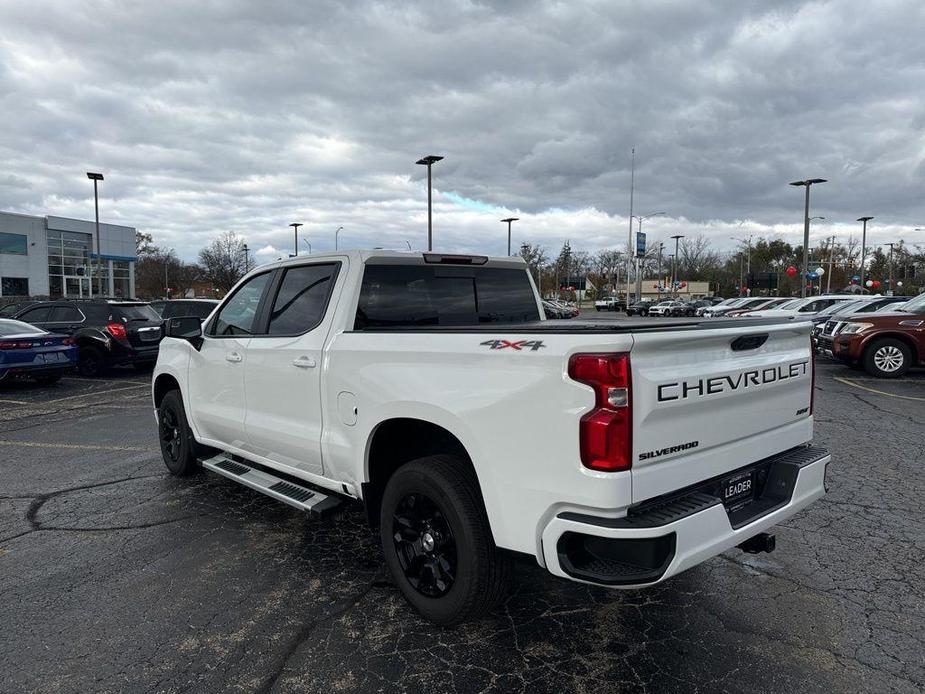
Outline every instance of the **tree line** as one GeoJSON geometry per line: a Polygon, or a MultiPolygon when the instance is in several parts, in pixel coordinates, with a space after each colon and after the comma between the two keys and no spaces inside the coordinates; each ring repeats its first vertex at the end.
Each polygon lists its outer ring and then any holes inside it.
{"type": "Polygon", "coordinates": [[[188,263],[178,258],[172,249],[163,249],[154,245],[152,235],[140,232],[136,233],[137,260],[135,270],[136,294],[139,298],[152,299],[166,296],[168,287],[171,298],[183,298],[191,289],[196,296],[223,297],[246,272],[246,259],[243,240],[230,231],[219,236],[198,253],[198,262],[188,263]]]}
{"type": "MultiPolygon", "coordinates": [[[[702,235],[680,239],[675,277],[681,281],[709,281],[711,291],[723,296],[735,296],[741,292],[749,266],[752,273],[779,272],[779,295],[799,295],[804,277],[791,278],[785,273],[788,267],[802,268],[803,245],[792,245],[780,239],[755,238],[749,253],[745,245],[738,251],[722,252],[714,249],[706,238],[702,235]]],[[[593,253],[573,249],[567,240],[554,258],[544,246],[523,243],[519,255],[524,259],[543,295],[554,292],[578,278],[587,278],[590,295],[605,295],[625,290],[627,249],[603,249],[593,253]]],[[[830,276],[823,276],[821,282],[823,289],[830,286],[832,291],[839,291],[850,285],[852,277],[859,275],[861,250],[859,241],[852,238],[845,244],[827,242],[817,247],[809,247],[809,269],[822,267],[830,276]]],[[[893,249],[893,277],[896,293],[915,295],[925,284],[925,253],[900,241],[893,249]]],[[[640,261],[640,271],[646,282],[670,278],[672,261],[666,245],[660,256],[656,245],[640,261]]],[[[880,248],[868,249],[866,277],[882,282],[881,292],[886,289],[890,273],[889,253],[880,248]]]]}

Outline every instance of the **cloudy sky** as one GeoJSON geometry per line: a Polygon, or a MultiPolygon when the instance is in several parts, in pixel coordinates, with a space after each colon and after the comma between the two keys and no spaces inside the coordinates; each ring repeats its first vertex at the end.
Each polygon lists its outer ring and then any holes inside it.
{"type": "Polygon", "coordinates": [[[728,237],[761,234],[799,240],[802,228],[802,192],[788,181],[821,176],[831,182],[813,188],[812,215],[826,216],[813,235],[858,233],[857,216],[874,215],[872,242],[924,240],[925,184],[925,5],[919,0],[803,2],[670,0],[579,2],[334,2],[225,0],[152,2],[7,0],[0,8],[0,210],[92,218],[92,189],[84,171],[103,171],[102,220],[135,226],[188,259],[221,230],[235,230],[267,261],[293,249],[288,222],[299,221],[315,252],[331,249],[339,225],[341,247],[426,247],[426,175],[414,160],[428,153],[447,157],[435,167],[434,232],[436,249],[503,254],[507,240],[499,218],[515,214],[514,240],[591,250],[626,244],[628,226],[631,148],[636,147],[636,215],[665,210],[669,215],[645,222],[651,243],[676,233],[709,235],[723,249],[736,245],[728,237]]]}

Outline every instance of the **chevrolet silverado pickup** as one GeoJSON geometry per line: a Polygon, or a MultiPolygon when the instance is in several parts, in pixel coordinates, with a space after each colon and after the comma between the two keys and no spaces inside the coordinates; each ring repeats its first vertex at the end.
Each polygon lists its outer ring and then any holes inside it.
{"type": "Polygon", "coordinates": [[[639,588],[661,582],[725,550],[771,551],[775,539],[767,531],[823,495],[828,452],[813,445],[813,369],[809,323],[791,319],[547,322],[527,267],[520,259],[350,250],[261,265],[243,278],[203,324],[197,317],[168,318],[153,379],[153,401],[163,458],[170,473],[181,477],[205,469],[302,510],[323,514],[347,501],[361,502],[380,535],[385,562],[398,589],[419,613],[442,626],[457,623],[491,610],[503,599],[513,557],[526,555],[554,576],[601,586],[639,588]]]}

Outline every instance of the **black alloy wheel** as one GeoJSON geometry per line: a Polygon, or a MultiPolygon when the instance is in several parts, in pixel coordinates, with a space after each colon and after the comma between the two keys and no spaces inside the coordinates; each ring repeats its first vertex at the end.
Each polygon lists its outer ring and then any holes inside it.
{"type": "Polygon", "coordinates": [[[452,588],[455,582],[458,568],[455,538],[446,518],[435,502],[424,494],[414,493],[404,496],[393,514],[395,532],[393,538],[398,559],[407,580],[416,591],[428,597],[437,598],[446,595],[452,588]]]}
{"type": "Polygon", "coordinates": [[[187,422],[180,392],[173,389],[165,395],[158,409],[158,434],[163,460],[171,474],[178,476],[187,476],[199,470],[197,459],[203,455],[203,448],[197,444],[187,422]]]}
{"type": "Polygon", "coordinates": [[[101,350],[94,346],[86,346],[79,349],[77,369],[81,376],[88,377],[95,377],[101,375],[105,367],[105,359],[101,350]]]}

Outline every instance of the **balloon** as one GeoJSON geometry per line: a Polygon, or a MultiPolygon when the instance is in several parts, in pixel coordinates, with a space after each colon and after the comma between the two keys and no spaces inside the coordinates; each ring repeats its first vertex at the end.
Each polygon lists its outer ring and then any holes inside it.
{"type": "Polygon", "coordinates": [[[798,272],[796,268],[794,266],[790,266],[786,269],[786,273],[790,278],[795,277],[798,272]]]}
{"type": "Polygon", "coordinates": [[[660,289],[660,288],[659,284],[655,283],[654,285],[653,283],[653,288],[660,289]]]}
{"type": "Polygon", "coordinates": [[[815,269],[815,273],[816,275],[821,277],[825,272],[824,268],[820,267],[819,267],[815,269]]]}
{"type": "Polygon", "coordinates": [[[875,290],[880,288],[881,284],[880,282],[875,280],[875,281],[872,282],[872,288],[875,289],[875,290]]]}
{"type": "Polygon", "coordinates": [[[860,276],[858,275],[856,275],[852,277],[852,279],[853,281],[858,282],[860,281],[860,276]]]}
{"type": "Polygon", "coordinates": [[[903,286],[903,282],[902,281],[898,281],[896,284],[897,287],[901,287],[903,286]]]}
{"type": "Polygon", "coordinates": [[[873,281],[868,279],[865,283],[865,286],[869,288],[871,288],[873,284],[873,281]]]}
{"type": "Polygon", "coordinates": [[[810,283],[806,285],[806,288],[811,290],[812,288],[813,290],[813,285],[810,283]]]}
{"type": "Polygon", "coordinates": [[[687,282],[686,281],[682,281],[680,284],[680,287],[683,288],[687,286],[687,282]]]}

